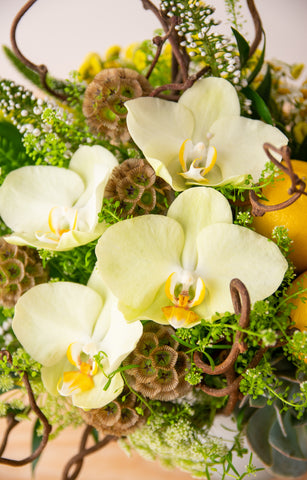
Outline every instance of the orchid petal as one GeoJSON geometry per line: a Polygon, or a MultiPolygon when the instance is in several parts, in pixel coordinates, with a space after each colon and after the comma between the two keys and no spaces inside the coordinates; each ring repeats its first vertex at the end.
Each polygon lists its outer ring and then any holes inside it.
{"type": "Polygon", "coordinates": [[[97,268],[95,268],[88,282],[88,286],[96,291],[104,300],[103,308],[95,326],[92,336],[92,340],[98,344],[100,350],[106,354],[110,370],[112,371],[118,368],[123,359],[133,350],[142,334],[143,328],[141,322],[134,322],[132,325],[127,323],[123,315],[118,309],[118,300],[105,285],[101,276],[97,268]]]}
{"type": "Polygon", "coordinates": [[[62,359],[66,354],[68,346],[75,341],[87,343],[92,333],[94,326],[102,307],[102,299],[97,293],[84,285],[64,282],[37,285],[31,289],[20,298],[15,308],[15,315],[13,321],[13,330],[19,341],[34,359],[46,366],[52,366],[62,359]]]}
{"type": "Polygon", "coordinates": [[[268,142],[274,145],[278,148],[288,143],[286,136],[276,128],[257,120],[248,119],[243,117],[225,117],[217,120],[212,126],[210,130],[213,136],[210,142],[217,149],[217,162],[222,172],[222,178],[225,180],[219,184],[227,183],[227,179],[239,176],[251,174],[254,182],[258,181],[261,173],[268,161],[268,158],[263,148],[263,143],[268,142]]]}
{"type": "Polygon", "coordinates": [[[197,256],[196,239],[199,232],[208,225],[216,223],[223,222],[230,224],[232,223],[232,214],[230,206],[225,197],[214,189],[201,187],[196,187],[180,194],[171,205],[167,215],[180,223],[184,231],[185,241],[181,262],[184,269],[194,271],[197,261],[197,256]]]}
{"type": "MultiPolygon", "coordinates": [[[[92,377],[94,384],[93,388],[82,393],[72,395],[73,405],[86,409],[95,408],[100,408],[112,401],[121,393],[123,386],[123,381],[119,373],[115,374],[109,387],[105,390],[104,389],[108,381],[107,376],[101,371],[92,377]]],[[[59,362],[51,367],[43,367],[41,371],[42,379],[44,385],[47,391],[53,395],[57,396],[59,393],[57,387],[60,379],[65,371],[71,371],[74,369],[68,361],[66,357],[59,362]]],[[[110,374],[111,372],[108,368],[106,374],[110,374]]]]}
{"type": "Polygon", "coordinates": [[[135,142],[140,148],[158,176],[162,177],[165,181],[180,190],[184,190],[184,182],[177,173],[179,170],[179,160],[178,153],[183,142],[192,135],[194,124],[193,114],[183,105],[156,98],[143,97],[125,102],[128,111],[127,120],[128,129],[135,142]]]}
{"type": "Polygon", "coordinates": [[[181,105],[185,105],[193,114],[195,121],[195,125],[192,138],[194,143],[206,140],[206,135],[210,130],[211,125],[219,118],[237,115],[240,116],[240,106],[237,94],[235,88],[227,81],[221,78],[209,77],[195,82],[193,86],[184,92],[178,102],[181,105]]]}
{"type": "Polygon", "coordinates": [[[97,265],[106,283],[120,302],[140,312],[148,308],[153,301],[159,289],[169,276],[180,264],[180,257],[184,242],[184,235],[181,226],[171,218],[155,215],[147,215],[123,221],[111,226],[100,239],[96,248],[96,253],[98,260],[97,265]]]}
{"type": "Polygon", "coordinates": [[[86,215],[89,229],[93,228],[97,222],[97,214],[101,209],[104,192],[105,187],[110,177],[112,171],[118,164],[118,162],[114,155],[106,149],[98,145],[90,147],[88,146],[81,146],[74,154],[70,162],[69,168],[77,173],[84,180],[85,189],[75,205],[77,208],[82,207],[87,210],[86,215]]]}
{"type": "Polygon", "coordinates": [[[51,366],[46,366],[42,367],[41,372],[42,381],[44,386],[49,393],[55,396],[59,395],[57,387],[60,379],[65,371],[70,371],[74,369],[74,368],[68,360],[65,355],[60,361],[55,364],[51,366]]]}
{"type": "Polygon", "coordinates": [[[223,313],[227,311],[234,312],[229,289],[230,281],[234,278],[240,279],[245,285],[250,295],[252,303],[265,298],[274,293],[282,281],[288,265],[276,244],[264,237],[246,228],[235,225],[223,224],[212,225],[205,227],[197,236],[198,262],[196,271],[204,280],[206,287],[205,301],[194,309],[203,318],[209,318],[217,312],[223,313]]]}
{"type": "Polygon", "coordinates": [[[78,407],[86,410],[96,408],[101,408],[109,403],[119,396],[123,389],[124,383],[120,373],[116,373],[113,377],[110,384],[106,390],[104,390],[108,381],[108,379],[102,372],[98,372],[93,378],[94,382],[94,387],[90,390],[78,394],[72,395],[72,401],[74,405],[78,407]]]}
{"type": "Polygon", "coordinates": [[[46,234],[40,236],[38,231],[35,236],[33,233],[27,233],[13,234],[3,237],[8,243],[16,245],[27,245],[45,249],[63,251],[84,245],[100,237],[108,227],[105,223],[98,223],[93,232],[84,232],[75,230],[64,233],[61,237],[59,241],[53,240],[50,235],[46,234]]]}
{"type": "Polygon", "coordinates": [[[72,206],[84,190],[84,185],[81,179],[75,172],[62,168],[47,166],[26,166],[9,173],[5,179],[0,189],[0,214],[5,223],[13,230],[18,233],[25,232],[34,232],[40,230],[48,230],[48,215],[51,208],[55,206],[72,206]]]}

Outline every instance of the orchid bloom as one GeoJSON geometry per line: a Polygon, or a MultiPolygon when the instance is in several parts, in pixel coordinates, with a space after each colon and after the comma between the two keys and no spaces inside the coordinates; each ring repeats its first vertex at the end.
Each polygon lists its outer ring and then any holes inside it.
{"type": "Polygon", "coordinates": [[[84,409],[101,408],[119,395],[123,387],[123,380],[119,372],[113,375],[110,385],[105,389],[109,380],[108,376],[117,370],[124,358],[133,350],[142,334],[142,325],[140,321],[129,325],[117,308],[117,301],[103,283],[100,275],[94,270],[87,286],[68,282],[59,282],[39,285],[32,288],[21,297],[17,303],[13,323],[13,329],[18,339],[27,352],[37,361],[43,365],[41,372],[44,385],[47,391],[54,395],[71,396],[73,404],[84,409]],[[99,354],[100,362],[96,361],[99,354]]]}
{"type": "Polygon", "coordinates": [[[119,300],[119,307],[127,320],[148,319],[164,324],[170,324],[174,327],[191,327],[204,319],[211,321],[218,318],[217,313],[234,312],[229,287],[232,278],[238,278],[247,286],[252,303],[270,296],[280,285],[288,264],[275,243],[247,228],[232,224],[232,215],[230,205],[223,195],[211,188],[195,187],[180,194],[171,205],[167,216],[155,215],[148,215],[122,221],[110,227],[99,240],[96,249],[97,265],[105,282],[119,300]]]}
{"type": "Polygon", "coordinates": [[[212,77],[197,81],[192,87],[184,92],[177,103],[157,98],[144,97],[131,100],[125,103],[128,110],[127,125],[132,138],[141,150],[157,174],[178,191],[182,191],[192,184],[216,186],[230,183],[236,185],[243,183],[249,173],[256,183],[268,159],[262,147],[263,143],[268,142],[279,147],[287,143],[287,138],[276,128],[257,120],[248,119],[240,116],[240,104],[235,88],[225,79],[212,77]]]}
{"type": "Polygon", "coordinates": [[[117,159],[106,149],[100,146],[81,146],[72,157],[68,169],[51,166],[28,166],[17,169],[9,173],[0,188],[0,215],[4,221],[13,231],[12,235],[5,237],[7,242],[19,245],[30,245],[51,250],[68,250],[87,243],[99,237],[106,228],[105,224],[98,222],[98,214],[102,205],[105,186],[114,167],[118,165],[117,159]]]}

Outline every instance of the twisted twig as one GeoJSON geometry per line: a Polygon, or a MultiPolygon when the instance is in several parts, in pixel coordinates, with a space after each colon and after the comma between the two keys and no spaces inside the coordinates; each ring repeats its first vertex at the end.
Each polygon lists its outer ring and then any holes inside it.
{"type": "MultiPolygon", "coordinates": [[[[163,85],[153,90],[150,94],[151,97],[155,97],[165,90],[184,91],[191,87],[196,81],[197,80],[207,72],[210,70],[210,66],[205,66],[205,67],[195,74],[192,75],[187,78],[185,82],[181,83],[172,83],[163,85]]],[[[178,97],[179,99],[179,94],[178,97]]]]}
{"type": "Polygon", "coordinates": [[[87,448],[86,447],[87,440],[89,436],[93,429],[93,426],[87,425],[81,438],[81,441],[78,453],[72,457],[66,465],[63,472],[62,480],[75,480],[80,472],[83,464],[84,459],[86,456],[99,450],[106,446],[110,442],[115,440],[117,437],[111,435],[107,435],[101,440],[91,447],[87,448]],[[70,476],[70,470],[74,467],[73,471],[70,476]]]}
{"type": "Polygon", "coordinates": [[[291,152],[289,146],[282,146],[280,149],[266,142],[263,147],[268,157],[276,166],[290,177],[291,182],[291,186],[288,191],[288,194],[292,196],[285,201],[275,205],[267,205],[260,203],[256,194],[252,189],[249,193],[250,202],[252,206],[252,214],[255,216],[263,216],[267,212],[279,210],[287,207],[296,201],[302,194],[307,195],[305,191],[306,185],[304,181],[294,172],[290,157],[291,152]],[[271,153],[272,150],[281,156],[285,163],[284,165],[274,157],[271,153]]]}
{"type": "Polygon", "coordinates": [[[247,5],[251,14],[254,23],[255,31],[255,37],[249,51],[249,58],[254,54],[257,49],[262,37],[263,28],[262,25],[261,19],[255,5],[254,0],[247,0],[247,5]]]}
{"type": "Polygon", "coordinates": [[[0,458],[4,452],[5,451],[11,430],[13,430],[14,427],[20,423],[15,419],[15,418],[13,414],[9,414],[6,418],[7,422],[7,427],[3,437],[2,443],[0,449],[0,458]]]}
{"type": "MultiPolygon", "coordinates": [[[[185,49],[180,46],[180,41],[177,33],[175,29],[170,34],[168,39],[171,45],[174,56],[179,66],[180,71],[184,83],[188,77],[188,71],[190,59],[185,49]]],[[[170,18],[165,15],[149,0],[141,0],[142,3],[145,10],[149,10],[153,12],[160,22],[166,35],[170,28],[170,18]]]]}
{"type": "MultiPolygon", "coordinates": [[[[48,439],[52,428],[47,419],[36,403],[34,395],[26,372],[19,371],[18,373],[22,375],[22,379],[26,388],[28,396],[30,407],[41,421],[43,425],[43,434],[42,439],[39,445],[33,453],[29,456],[21,460],[16,460],[0,457],[0,464],[4,464],[12,466],[22,466],[32,462],[34,460],[39,457],[39,456],[47,445],[48,439]]],[[[16,420],[12,419],[9,423],[5,433],[4,438],[2,442],[0,453],[2,455],[6,447],[9,435],[9,434],[16,424],[16,420]]],[[[1,358],[6,357],[8,362],[12,363],[12,358],[9,352],[3,349],[0,353],[1,358]]]]}
{"type": "Polygon", "coordinates": [[[17,44],[16,37],[16,33],[17,27],[20,21],[23,16],[31,7],[37,0],[29,0],[20,10],[15,17],[11,26],[11,30],[10,35],[12,47],[13,51],[16,56],[25,66],[34,71],[38,73],[41,81],[42,85],[48,92],[61,100],[67,99],[67,96],[58,92],[54,90],[49,86],[47,82],[47,78],[48,68],[43,64],[39,65],[35,64],[23,55],[19,48],[17,44]]]}
{"type": "MultiPolygon", "coordinates": [[[[243,282],[238,279],[232,279],[230,283],[230,290],[235,313],[240,316],[238,325],[239,329],[236,333],[232,347],[226,359],[220,364],[213,368],[201,360],[199,352],[194,352],[194,363],[208,375],[225,375],[227,386],[221,389],[209,387],[203,383],[199,384],[200,389],[211,396],[218,397],[229,396],[225,407],[219,412],[225,415],[230,415],[235,407],[236,404],[242,395],[239,390],[240,383],[242,379],[243,374],[236,377],[234,365],[240,353],[246,351],[246,347],[243,341],[244,333],[240,330],[245,329],[249,326],[250,304],[250,299],[248,291],[243,282]]],[[[258,350],[245,371],[258,365],[268,347],[258,350]]]]}
{"type": "Polygon", "coordinates": [[[175,27],[178,23],[178,19],[177,17],[173,17],[172,16],[170,24],[171,23],[170,27],[168,31],[163,37],[159,36],[154,37],[152,41],[156,46],[157,44],[157,50],[154,58],[148,72],[147,71],[146,77],[148,80],[156,65],[161,53],[163,46],[174,30],[175,27]]]}
{"type": "Polygon", "coordinates": [[[209,365],[204,363],[200,358],[200,352],[194,352],[194,361],[197,366],[202,369],[205,374],[214,375],[226,374],[233,365],[237,359],[239,354],[245,351],[246,347],[243,342],[243,334],[240,330],[247,328],[249,324],[250,304],[250,300],[248,292],[244,284],[238,279],[232,279],[230,283],[230,290],[234,307],[235,313],[240,315],[240,317],[238,325],[240,329],[236,332],[235,338],[231,349],[225,360],[220,364],[213,368],[209,365]]]}

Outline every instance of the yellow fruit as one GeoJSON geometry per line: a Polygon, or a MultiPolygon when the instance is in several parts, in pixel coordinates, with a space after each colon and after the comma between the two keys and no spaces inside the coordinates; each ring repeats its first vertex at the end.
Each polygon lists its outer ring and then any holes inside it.
{"type": "MultiPolygon", "coordinates": [[[[292,310],[290,315],[291,319],[295,324],[295,327],[302,331],[307,331],[307,302],[302,302],[302,297],[305,297],[307,300],[307,291],[294,298],[291,298],[289,301],[297,307],[292,310]]],[[[297,292],[299,288],[307,289],[307,271],[305,271],[295,279],[288,291],[288,295],[290,296],[297,292]]]]}
{"type": "MultiPolygon", "coordinates": [[[[307,195],[301,195],[300,198],[291,205],[283,209],[265,213],[262,217],[254,217],[253,224],[257,232],[269,238],[272,238],[272,231],[277,226],[285,226],[288,230],[289,236],[292,241],[290,256],[289,256],[296,268],[297,274],[307,270],[307,195]]],[[[277,180],[273,183],[263,188],[262,192],[264,196],[269,202],[262,201],[262,203],[270,205],[281,203],[289,198],[288,190],[291,185],[290,177],[282,172],[278,178],[284,178],[284,180],[277,180]]],[[[307,162],[296,160],[292,160],[293,169],[295,173],[307,183],[307,162]]]]}

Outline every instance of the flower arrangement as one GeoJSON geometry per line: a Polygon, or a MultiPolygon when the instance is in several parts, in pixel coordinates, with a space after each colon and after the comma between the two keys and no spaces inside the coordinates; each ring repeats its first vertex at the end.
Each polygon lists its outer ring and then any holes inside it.
{"type": "Polygon", "coordinates": [[[162,28],[153,39],[130,47],[126,52],[114,46],[103,57],[91,53],[71,80],[53,79],[45,65],[35,65],[22,54],[15,37],[18,22],[36,0],[30,0],[17,15],[12,26],[12,49],[4,49],[17,68],[47,95],[45,99],[6,79],[0,81],[0,112],[1,175],[0,198],[1,233],[0,246],[0,362],[1,416],[8,418],[0,452],[0,463],[15,466],[36,462],[49,441],[67,426],[85,426],[82,445],[91,433],[96,440],[95,449],[83,447],[65,471],[63,479],[76,478],[86,455],[117,439],[126,451],[134,450],[169,467],[179,467],[197,478],[243,478],[260,470],[253,463],[253,453],[276,476],[297,477],[307,472],[306,427],[307,385],[306,299],[307,283],[306,223],[307,127],[307,83],[294,84],[302,66],[266,61],[261,21],[253,0],[247,1],[256,29],[255,40],[250,46],[240,32],[240,0],[225,0],[232,26],[232,39],[217,33],[213,8],[201,1],[141,0],[142,6],[158,17],[162,28]],[[36,415],[32,453],[23,460],[5,458],[5,447],[15,425],[36,415]],[[214,431],[220,417],[231,416],[233,435],[230,443],[214,431]],[[235,460],[250,451],[245,472],[238,472],[235,460]]]}

